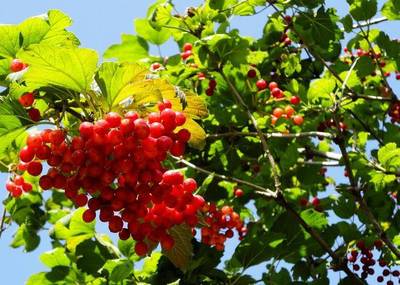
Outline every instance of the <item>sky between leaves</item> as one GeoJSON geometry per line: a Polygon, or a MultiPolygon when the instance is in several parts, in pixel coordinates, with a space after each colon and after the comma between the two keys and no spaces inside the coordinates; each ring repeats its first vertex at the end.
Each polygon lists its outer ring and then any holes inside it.
{"type": "MultiPolygon", "coordinates": [[[[83,46],[97,50],[101,55],[109,45],[120,42],[120,33],[134,33],[133,18],[145,17],[148,6],[154,1],[150,0],[116,0],[112,1],[106,0],[42,0],[38,1],[19,0],[3,1],[0,11],[0,24],[18,23],[31,16],[42,14],[51,9],[61,9],[73,19],[74,23],[71,29],[79,38],[83,46]]],[[[1,280],[0,284],[15,285],[23,284],[30,275],[46,269],[39,261],[39,255],[43,252],[51,249],[50,241],[45,230],[41,235],[42,240],[40,246],[33,252],[27,254],[22,252],[22,249],[13,249],[8,246],[16,229],[14,225],[4,233],[0,241],[0,272],[1,280]]],[[[237,18],[233,20],[233,26],[239,28],[242,34],[253,36],[260,35],[267,15],[271,11],[267,10],[257,16],[237,18]]],[[[400,30],[400,24],[396,22],[379,24],[379,28],[394,37],[400,37],[396,32],[400,30]]],[[[327,5],[336,8],[342,16],[348,8],[346,0],[327,0],[327,5]]],[[[195,0],[178,0],[174,1],[180,11],[189,6],[195,6],[203,1],[195,0]]],[[[177,46],[169,41],[162,49],[162,55],[174,54],[178,52],[177,46]]],[[[265,264],[251,268],[247,273],[261,277],[265,264]]],[[[4,186],[7,178],[7,174],[0,174],[0,195],[7,196],[4,186]]],[[[329,171],[328,175],[336,177],[342,177],[343,169],[336,168],[329,171]]],[[[227,247],[226,255],[232,254],[236,243],[232,241],[227,247]]],[[[336,274],[331,276],[332,282],[340,276],[336,274]]],[[[391,85],[396,89],[400,87],[399,82],[391,85]]],[[[152,47],[151,52],[157,54],[157,47],[152,47]]],[[[385,1],[379,0],[380,6],[385,1]]],[[[103,231],[100,226],[99,231],[103,231]]]]}

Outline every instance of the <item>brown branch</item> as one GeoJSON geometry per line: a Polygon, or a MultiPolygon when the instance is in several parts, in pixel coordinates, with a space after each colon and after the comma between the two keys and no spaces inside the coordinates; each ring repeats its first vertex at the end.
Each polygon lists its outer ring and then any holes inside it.
{"type": "Polygon", "coordinates": [[[341,257],[335,253],[329,245],[319,234],[316,230],[309,225],[307,223],[297,212],[297,211],[288,204],[282,196],[278,196],[276,200],[279,204],[285,208],[299,223],[303,227],[305,231],[309,233],[313,238],[329,255],[334,261],[333,267],[337,270],[342,270],[351,278],[359,284],[364,284],[364,282],[355,274],[351,271],[347,265],[347,259],[341,257]]]}
{"type": "Polygon", "coordinates": [[[248,186],[258,191],[255,192],[266,197],[274,198],[276,197],[276,193],[275,192],[271,190],[244,180],[229,176],[220,174],[207,170],[196,165],[184,159],[170,155],[173,159],[174,159],[179,163],[181,163],[199,172],[200,172],[204,173],[208,175],[213,175],[217,178],[221,179],[222,180],[234,182],[244,185],[248,186]]]}
{"type": "Polygon", "coordinates": [[[264,135],[261,129],[260,129],[256,120],[249,108],[235,87],[226,75],[221,71],[220,73],[239,102],[245,109],[249,118],[257,132],[259,138],[260,138],[263,149],[268,159],[271,166],[272,174],[274,181],[275,190],[277,193],[282,191],[281,186],[278,167],[272,154],[267,143],[266,137],[264,135]]]}
{"type": "MultiPolygon", "coordinates": [[[[311,132],[291,133],[263,133],[263,135],[267,138],[288,138],[313,137],[318,137],[331,138],[335,137],[332,134],[325,132],[309,131],[311,132]]],[[[258,136],[258,132],[240,132],[232,131],[234,132],[219,133],[207,135],[207,138],[217,138],[225,137],[246,136],[258,136]]]]}
{"type": "MultiPolygon", "coordinates": [[[[5,229],[4,228],[5,220],[6,212],[6,208],[4,205],[4,207],[1,219],[0,226],[0,239],[2,235],[2,234],[5,229]]],[[[7,198],[10,197],[10,194],[9,194],[7,198]]]]}

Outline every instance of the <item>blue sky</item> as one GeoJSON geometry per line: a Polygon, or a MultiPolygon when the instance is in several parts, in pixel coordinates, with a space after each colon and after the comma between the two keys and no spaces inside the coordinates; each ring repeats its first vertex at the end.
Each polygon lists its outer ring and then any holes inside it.
{"type": "MultiPolygon", "coordinates": [[[[92,48],[102,54],[109,45],[120,42],[120,33],[134,33],[133,22],[134,18],[145,16],[147,8],[153,1],[145,0],[116,0],[112,1],[106,0],[50,0],[30,1],[15,0],[3,2],[0,12],[0,23],[17,23],[28,17],[44,13],[50,9],[60,9],[72,17],[74,23],[71,29],[80,38],[82,46],[92,48]]],[[[40,253],[50,249],[50,245],[46,230],[42,232],[42,242],[39,248],[30,254],[23,253],[21,249],[12,249],[8,246],[12,239],[12,235],[16,229],[14,225],[3,234],[0,243],[0,253],[1,259],[0,268],[1,284],[14,285],[23,284],[30,275],[45,269],[38,259],[40,253]]],[[[234,18],[233,26],[240,28],[243,34],[254,36],[260,35],[268,11],[254,17],[234,18]]],[[[342,15],[347,8],[346,1],[328,0],[328,5],[336,7],[342,15]]],[[[202,1],[186,0],[175,0],[180,11],[202,1]]],[[[398,22],[379,26],[395,37],[394,31],[399,31],[398,22]]],[[[176,45],[169,43],[161,48],[163,54],[174,54],[178,52],[176,45]]],[[[7,176],[0,174],[0,190],[3,189],[7,176]]],[[[260,275],[264,267],[255,267],[249,272],[260,275]]],[[[342,169],[328,172],[332,176],[342,176],[342,169]]],[[[232,245],[227,250],[229,255],[234,249],[232,245]]],[[[2,196],[6,196],[5,190],[2,196]]]]}

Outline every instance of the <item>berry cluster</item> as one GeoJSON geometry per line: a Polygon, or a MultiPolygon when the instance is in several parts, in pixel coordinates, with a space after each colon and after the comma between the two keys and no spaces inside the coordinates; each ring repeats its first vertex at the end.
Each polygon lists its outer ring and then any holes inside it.
{"type": "Polygon", "coordinates": [[[396,101],[391,104],[391,105],[388,113],[391,118],[392,123],[400,123],[400,101],[396,101]]]}
{"type": "MultiPolygon", "coordinates": [[[[371,277],[376,274],[375,270],[372,267],[376,264],[376,260],[373,255],[373,247],[378,250],[381,250],[383,246],[383,242],[380,240],[375,240],[373,246],[369,247],[368,248],[363,240],[359,240],[356,244],[356,248],[351,251],[347,259],[352,265],[354,272],[359,272],[361,268],[360,278],[367,279],[370,274],[371,277]]],[[[394,283],[392,279],[398,279],[399,282],[400,271],[396,270],[391,271],[390,268],[385,260],[381,258],[378,261],[379,266],[383,269],[382,275],[377,276],[376,280],[380,283],[384,282],[386,278],[390,279],[385,283],[388,285],[393,285],[394,283]]]]}
{"type": "Polygon", "coordinates": [[[24,192],[30,192],[33,188],[31,184],[25,181],[23,177],[19,175],[15,175],[14,177],[7,182],[6,183],[6,187],[7,191],[11,194],[12,197],[16,198],[20,197],[23,193],[24,192]]]}
{"type": "MultiPolygon", "coordinates": [[[[370,57],[375,64],[378,63],[380,67],[380,68],[384,68],[386,65],[386,61],[382,58],[382,54],[371,49],[369,50],[364,50],[360,48],[356,50],[355,54],[354,55],[352,51],[349,51],[347,47],[344,48],[345,56],[340,60],[349,65],[353,64],[354,61],[357,56],[358,58],[365,57],[370,57]]],[[[382,73],[383,76],[388,77],[391,75],[391,72],[387,71],[382,73]]],[[[398,80],[400,80],[400,75],[398,71],[395,71],[397,81],[398,80]]],[[[369,75],[374,76],[378,75],[377,74],[377,70],[375,70],[369,75]]]]}
{"type": "MultiPolygon", "coordinates": [[[[94,220],[98,211],[100,220],[108,223],[110,232],[119,233],[120,239],[128,239],[131,235],[137,242],[135,248],[136,253],[141,256],[147,254],[152,247],[160,243],[163,249],[170,250],[174,245],[174,241],[168,230],[175,225],[186,224],[193,229],[198,223],[197,215],[205,204],[204,198],[193,193],[197,188],[196,181],[190,178],[185,180],[181,172],[165,169],[162,164],[168,152],[178,157],[184,154],[185,146],[191,135],[187,129],[181,128],[176,132],[176,128],[184,125],[186,118],[183,113],[173,111],[169,100],[158,104],[159,112],[150,113],[146,121],[135,112],[127,112],[124,117],[112,112],[94,123],[84,122],[80,124],[79,135],[71,138],[62,130],[44,130],[39,133],[29,135],[26,146],[20,151],[20,171],[26,171],[33,176],[40,176],[43,170],[42,162],[46,162],[50,168],[39,180],[40,187],[45,190],[53,188],[65,190],[65,195],[79,207],[88,206],[83,215],[83,221],[90,222],[94,220]]],[[[18,190],[26,184],[16,176],[10,184],[10,191],[23,194],[18,190]]]]}
{"type": "Polygon", "coordinates": [[[238,213],[234,212],[232,207],[227,206],[223,206],[220,210],[214,204],[210,203],[203,206],[203,211],[205,214],[204,220],[208,226],[201,229],[201,236],[202,242],[208,245],[213,246],[220,251],[224,250],[224,244],[227,238],[232,238],[234,234],[233,229],[236,229],[239,235],[240,240],[245,236],[247,232],[247,228],[243,224],[238,213]]]}

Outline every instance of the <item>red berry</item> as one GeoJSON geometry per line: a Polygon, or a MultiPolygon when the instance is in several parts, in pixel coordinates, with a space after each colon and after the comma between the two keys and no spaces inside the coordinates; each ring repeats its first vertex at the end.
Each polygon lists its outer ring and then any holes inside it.
{"type": "Polygon", "coordinates": [[[180,112],[176,112],[176,115],[175,120],[176,126],[180,126],[184,125],[186,121],[186,117],[184,113],[180,112]]]}
{"type": "Polygon", "coordinates": [[[186,129],[181,129],[177,134],[177,139],[181,142],[185,143],[189,141],[191,136],[191,133],[186,129]]]}
{"type": "Polygon", "coordinates": [[[267,82],[263,79],[261,79],[257,81],[256,84],[257,87],[259,91],[266,89],[268,85],[267,86],[267,82]]]}
{"type": "Polygon", "coordinates": [[[128,229],[125,228],[123,229],[119,232],[119,238],[122,240],[126,240],[130,237],[130,233],[128,229]]]}
{"type": "Polygon", "coordinates": [[[291,104],[297,105],[299,104],[301,100],[300,97],[296,96],[292,96],[290,99],[291,104]]]}
{"type": "Polygon", "coordinates": [[[155,64],[154,62],[151,66],[151,70],[156,71],[154,70],[158,70],[161,66],[161,64],[157,62],[155,64]]]}
{"type": "Polygon", "coordinates": [[[181,172],[173,170],[169,170],[165,172],[164,172],[162,180],[162,182],[169,185],[173,185],[182,184],[184,178],[181,172]]]}
{"type": "Polygon", "coordinates": [[[18,100],[21,105],[26,108],[32,106],[34,102],[34,94],[32,93],[26,93],[22,95],[18,100]]]}
{"type": "Polygon", "coordinates": [[[86,205],[88,200],[87,196],[84,194],[80,194],[75,197],[75,203],[78,207],[82,207],[86,205]]]}
{"type": "Polygon", "coordinates": [[[270,82],[268,88],[269,86],[270,91],[271,91],[279,87],[277,83],[275,82],[270,82]]]}
{"type": "Polygon", "coordinates": [[[192,193],[193,192],[197,189],[197,185],[196,181],[192,178],[187,178],[189,179],[185,179],[183,183],[184,191],[192,193]]]}
{"type": "Polygon", "coordinates": [[[207,88],[205,92],[207,96],[213,96],[214,92],[214,89],[208,88],[208,90],[207,88]]]}
{"type": "Polygon", "coordinates": [[[92,222],[96,217],[96,215],[95,211],[94,211],[90,209],[86,209],[83,213],[82,217],[84,222],[88,223],[92,222]]]}
{"type": "Polygon", "coordinates": [[[147,247],[146,243],[142,242],[144,241],[140,241],[135,244],[135,251],[138,256],[144,256],[146,255],[148,251],[148,247],[147,247]]]}
{"type": "Polygon", "coordinates": [[[375,240],[374,243],[375,247],[378,249],[382,248],[383,244],[382,240],[375,240]]]}
{"type": "Polygon", "coordinates": [[[88,122],[83,122],[82,124],[81,122],[79,129],[80,135],[84,138],[88,138],[92,136],[94,132],[94,125],[92,123],[88,122]]]}
{"type": "Polygon", "coordinates": [[[308,205],[308,201],[309,202],[307,198],[303,197],[299,199],[299,201],[300,205],[304,207],[308,205]]]}
{"type": "Polygon", "coordinates": [[[184,52],[189,51],[191,51],[193,47],[194,46],[190,43],[185,43],[183,46],[183,50],[184,52]]]}
{"type": "Polygon", "coordinates": [[[247,77],[250,78],[255,78],[257,75],[257,73],[255,69],[250,69],[247,74],[247,77]]]}
{"type": "Polygon", "coordinates": [[[109,230],[112,232],[119,232],[121,231],[123,227],[123,223],[122,219],[118,216],[113,216],[109,221],[109,230]]]}
{"type": "Polygon", "coordinates": [[[304,119],[303,117],[299,115],[295,115],[294,117],[293,115],[293,123],[296,125],[301,125],[303,123],[304,119]]]}
{"type": "Polygon", "coordinates": [[[22,148],[19,154],[20,160],[27,163],[33,160],[35,154],[32,148],[30,148],[27,146],[26,146],[22,148]]]}
{"type": "Polygon", "coordinates": [[[279,88],[275,88],[271,90],[271,95],[275,98],[282,98],[284,95],[281,89],[279,88]]]}
{"type": "Polygon", "coordinates": [[[31,120],[35,122],[40,121],[41,117],[40,111],[39,110],[35,108],[32,108],[28,110],[28,116],[29,116],[31,120]]]}
{"type": "Polygon", "coordinates": [[[28,173],[33,176],[39,176],[41,173],[43,168],[41,163],[37,161],[30,161],[27,168],[28,173]]]}
{"type": "Polygon", "coordinates": [[[53,181],[51,177],[47,175],[43,175],[45,176],[40,177],[39,182],[39,186],[44,190],[48,190],[52,188],[53,186],[53,181]]]}
{"type": "Polygon", "coordinates": [[[21,60],[17,59],[13,59],[11,63],[10,68],[12,72],[18,72],[24,69],[25,67],[25,65],[21,60]]]}
{"type": "Polygon", "coordinates": [[[181,58],[184,60],[188,59],[191,55],[192,57],[192,51],[190,50],[186,51],[181,53],[181,58]]]}
{"type": "Polygon", "coordinates": [[[239,188],[235,190],[234,193],[235,197],[238,198],[242,197],[244,194],[243,190],[239,188]]]}
{"type": "Polygon", "coordinates": [[[161,245],[163,249],[163,250],[167,250],[167,251],[172,249],[175,243],[174,239],[171,236],[167,235],[161,239],[161,245]]]}
{"type": "Polygon", "coordinates": [[[318,197],[314,197],[311,202],[314,207],[318,207],[320,205],[320,201],[318,197]]]}
{"type": "Polygon", "coordinates": [[[105,119],[110,125],[111,128],[114,128],[119,126],[121,122],[121,116],[117,113],[113,112],[109,112],[111,113],[106,114],[105,119]]]}
{"type": "Polygon", "coordinates": [[[276,118],[280,118],[283,114],[284,112],[282,108],[276,108],[273,110],[273,114],[272,112],[273,116],[275,116],[276,118]]]}

